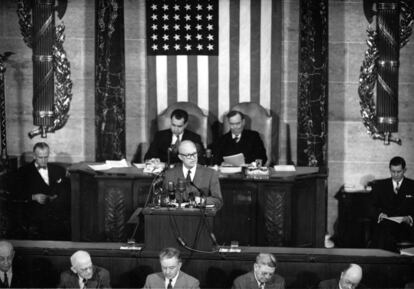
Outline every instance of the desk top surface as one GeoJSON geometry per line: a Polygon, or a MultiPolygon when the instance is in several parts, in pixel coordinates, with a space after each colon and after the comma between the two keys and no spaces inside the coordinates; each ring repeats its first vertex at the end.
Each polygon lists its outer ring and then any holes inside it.
{"type": "MultiPolygon", "coordinates": [[[[95,171],[88,166],[91,164],[97,164],[95,163],[81,162],[72,165],[68,168],[71,173],[78,172],[94,175],[97,178],[145,178],[151,179],[156,175],[149,173],[144,173],[143,169],[139,169],[133,166],[129,167],[119,168],[112,168],[107,170],[101,171],[95,171]]],[[[254,179],[247,177],[242,173],[228,174],[220,173],[220,179],[236,179],[243,180],[266,181],[278,179],[278,180],[282,180],[291,181],[297,178],[318,177],[326,177],[326,175],[319,173],[317,167],[296,167],[296,171],[292,172],[276,172],[273,168],[269,168],[270,174],[270,178],[266,179],[254,179]]]]}

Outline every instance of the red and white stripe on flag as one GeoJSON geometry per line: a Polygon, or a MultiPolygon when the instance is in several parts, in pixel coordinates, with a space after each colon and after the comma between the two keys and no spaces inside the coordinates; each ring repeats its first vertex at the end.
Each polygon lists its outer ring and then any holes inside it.
{"type": "MultiPolygon", "coordinates": [[[[275,29],[281,30],[281,27],[275,27],[280,21],[275,21],[276,9],[274,0],[218,0],[218,55],[214,56],[204,55],[147,55],[148,91],[150,114],[149,118],[154,118],[175,101],[190,101],[195,103],[202,109],[221,120],[224,113],[237,103],[247,101],[257,102],[269,110],[272,108],[272,96],[280,97],[280,91],[273,90],[280,89],[280,85],[274,85],[275,70],[280,75],[280,50],[280,43],[274,42],[275,29]]],[[[172,3],[176,2],[185,3],[209,3],[213,1],[171,1],[165,0],[157,2],[172,3]]],[[[146,7],[146,12],[150,11],[150,7],[146,7]]],[[[147,39],[147,43],[151,43],[151,40],[147,39]]]]}

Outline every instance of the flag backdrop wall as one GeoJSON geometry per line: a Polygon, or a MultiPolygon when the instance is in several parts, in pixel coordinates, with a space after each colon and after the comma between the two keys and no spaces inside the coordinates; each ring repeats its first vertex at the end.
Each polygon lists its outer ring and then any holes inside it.
{"type": "Polygon", "coordinates": [[[163,110],[176,101],[187,101],[194,102],[214,119],[221,121],[223,116],[231,107],[240,102],[250,101],[259,103],[275,115],[279,113],[280,103],[281,47],[281,1],[263,0],[146,0],[147,60],[149,117],[150,121],[155,119],[163,110]]]}

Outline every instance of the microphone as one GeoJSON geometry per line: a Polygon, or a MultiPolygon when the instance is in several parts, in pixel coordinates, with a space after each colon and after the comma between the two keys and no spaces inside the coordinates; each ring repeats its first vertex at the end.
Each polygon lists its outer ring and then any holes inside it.
{"type": "Polygon", "coordinates": [[[183,195],[185,191],[185,182],[182,178],[178,178],[177,189],[177,190],[179,194],[179,206],[181,209],[181,204],[183,200],[183,195]]]}
{"type": "Polygon", "coordinates": [[[169,167],[171,163],[172,149],[173,151],[172,145],[170,145],[167,150],[167,162],[166,167],[169,167]]]}
{"type": "Polygon", "coordinates": [[[167,187],[169,199],[170,203],[174,201],[172,200],[175,200],[175,194],[174,183],[173,181],[169,181],[167,187]]]}

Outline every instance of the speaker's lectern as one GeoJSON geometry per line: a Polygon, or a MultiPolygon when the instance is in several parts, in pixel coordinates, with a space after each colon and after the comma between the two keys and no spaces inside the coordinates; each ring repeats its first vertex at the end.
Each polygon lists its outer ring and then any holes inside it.
{"type": "Polygon", "coordinates": [[[180,248],[184,245],[197,250],[206,251],[211,251],[213,247],[213,243],[210,232],[213,232],[214,218],[216,214],[216,209],[182,208],[148,207],[143,210],[145,229],[145,248],[148,250],[160,250],[165,247],[173,247],[180,248]]]}

